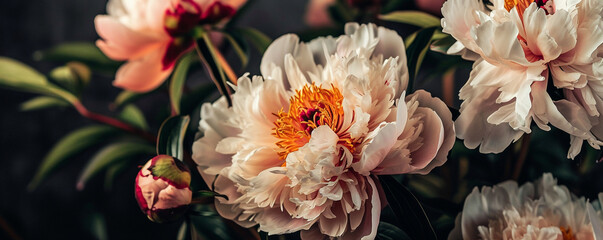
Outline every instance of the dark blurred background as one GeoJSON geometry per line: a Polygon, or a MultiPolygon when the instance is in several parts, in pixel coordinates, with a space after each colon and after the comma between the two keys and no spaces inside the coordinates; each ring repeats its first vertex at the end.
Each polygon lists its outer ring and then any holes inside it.
{"type": "MultiPolygon", "coordinates": [[[[175,239],[181,223],[156,224],[149,221],[139,210],[134,198],[134,180],[138,165],[142,165],[148,159],[140,158],[117,177],[111,189],[105,189],[102,174],[92,179],[81,192],[76,189],[76,182],[83,167],[98,148],[94,148],[77,155],[56,171],[34,191],[28,191],[27,186],[45,155],[57,141],[69,132],[92,123],[70,108],[23,112],[19,110],[19,104],[37,95],[0,89],[0,188],[0,239],[93,239],[97,238],[116,239],[175,239]]],[[[60,43],[80,41],[92,42],[98,38],[94,28],[93,20],[96,15],[105,13],[106,0],[37,0],[23,1],[9,0],[3,2],[0,12],[0,55],[19,60],[46,74],[59,64],[35,61],[33,57],[35,51],[47,49],[60,43]]],[[[519,178],[520,182],[537,179],[546,171],[553,172],[562,184],[567,184],[574,193],[592,198],[603,189],[603,167],[591,160],[600,158],[600,153],[583,147],[592,162],[584,163],[586,154],[582,154],[573,161],[565,159],[569,142],[567,134],[556,131],[548,133],[535,129],[527,161],[519,178]]],[[[447,164],[435,171],[435,175],[446,176],[450,169],[458,168],[456,174],[465,181],[443,184],[449,188],[437,189],[439,195],[460,203],[473,186],[490,185],[508,179],[506,174],[513,160],[503,155],[485,155],[464,149],[458,141],[447,164]]],[[[289,32],[302,32],[308,28],[303,21],[307,0],[257,0],[242,17],[238,25],[253,27],[274,38],[289,32]]],[[[92,111],[110,114],[109,105],[121,90],[111,87],[112,76],[94,75],[91,83],[85,90],[83,102],[92,111]]],[[[443,56],[429,52],[414,88],[426,88],[435,96],[442,97],[442,82],[440,78],[428,77],[430,70],[437,69],[438,59],[443,56]]],[[[135,102],[143,111],[151,126],[151,131],[156,132],[162,118],[157,116],[157,105],[163,105],[168,101],[167,94],[157,93],[135,102]]],[[[249,66],[245,69],[252,74],[258,74],[261,56],[253,50],[249,66]]],[[[468,68],[457,70],[453,88],[456,92],[467,78],[468,68]]],[[[397,25],[397,30],[404,36],[417,29],[397,25]]],[[[454,107],[458,108],[459,102],[455,93],[448,98],[454,107]]],[[[414,184],[428,178],[415,177],[414,184]]],[[[420,188],[415,184],[410,187],[420,193],[420,188]]],[[[206,81],[204,74],[198,74],[200,81],[206,81]]],[[[231,51],[229,58],[237,61],[231,51]]]]}

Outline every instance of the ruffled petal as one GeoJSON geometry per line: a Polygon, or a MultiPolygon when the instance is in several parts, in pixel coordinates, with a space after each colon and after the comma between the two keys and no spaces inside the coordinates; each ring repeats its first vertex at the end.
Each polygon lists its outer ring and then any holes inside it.
{"type": "Polygon", "coordinates": [[[154,89],[161,85],[166,78],[171,74],[173,67],[165,69],[162,63],[163,57],[168,45],[166,44],[150,52],[138,59],[132,59],[120,67],[116,74],[116,78],[113,83],[114,86],[137,92],[146,92],[154,89]]]}
{"type": "MultiPolygon", "coordinates": [[[[310,79],[309,74],[317,74],[317,69],[313,58],[313,54],[305,43],[300,43],[298,35],[289,34],[278,38],[267,49],[262,58],[260,68],[261,72],[264,77],[270,76],[283,81],[285,89],[295,88],[304,83],[299,81],[302,79],[290,79],[287,77],[294,73],[286,73],[287,57],[289,55],[292,59],[288,60],[290,65],[292,60],[298,65],[296,66],[303,75],[303,79],[307,81],[310,79]],[[276,75],[272,75],[276,69],[280,70],[276,75]]],[[[292,71],[297,69],[288,68],[292,71]]]]}
{"type": "Polygon", "coordinates": [[[123,60],[139,58],[145,54],[147,54],[151,51],[156,51],[161,45],[161,41],[164,39],[157,36],[149,35],[142,32],[135,31],[122,24],[116,19],[110,16],[104,15],[95,16],[95,26],[98,33],[103,40],[98,40],[96,43],[99,48],[109,57],[115,60],[123,60]]]}

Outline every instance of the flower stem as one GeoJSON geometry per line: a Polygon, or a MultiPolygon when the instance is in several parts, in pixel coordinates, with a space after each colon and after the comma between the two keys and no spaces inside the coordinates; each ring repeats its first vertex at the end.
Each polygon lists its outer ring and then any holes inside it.
{"type": "Polygon", "coordinates": [[[83,116],[89,119],[121,129],[141,137],[153,143],[157,143],[157,137],[143,130],[133,126],[120,120],[90,111],[79,101],[75,101],[73,104],[74,108],[83,116]]]}
{"type": "Polygon", "coordinates": [[[0,229],[4,230],[4,231],[11,239],[15,240],[19,240],[23,239],[22,237],[17,234],[15,230],[11,227],[5,219],[0,216],[0,229]]]}
{"type": "Polygon", "coordinates": [[[218,49],[217,48],[214,52],[216,55],[218,61],[222,67],[226,75],[229,79],[234,85],[237,85],[237,80],[236,74],[232,68],[218,49]]]}
{"type": "Polygon", "coordinates": [[[524,134],[521,141],[521,146],[519,154],[513,173],[512,178],[517,181],[518,179],[528,154],[529,146],[530,144],[531,134],[524,134]]]}

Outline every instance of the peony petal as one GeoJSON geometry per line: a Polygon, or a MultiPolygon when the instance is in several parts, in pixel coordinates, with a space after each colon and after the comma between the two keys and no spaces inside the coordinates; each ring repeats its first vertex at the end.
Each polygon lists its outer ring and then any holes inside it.
{"type": "Polygon", "coordinates": [[[444,140],[444,128],[441,120],[435,111],[427,108],[423,108],[419,107],[415,113],[424,114],[423,123],[423,131],[420,136],[424,139],[422,141],[423,145],[419,149],[411,153],[411,158],[412,160],[410,164],[414,167],[418,169],[422,169],[428,165],[435,157],[444,140]]]}
{"type": "Polygon", "coordinates": [[[600,219],[598,215],[594,209],[591,203],[587,203],[586,205],[587,205],[588,218],[592,226],[594,235],[594,239],[598,240],[599,239],[603,239],[603,224],[600,219]]]}
{"type": "Polygon", "coordinates": [[[485,153],[498,153],[503,151],[512,142],[516,141],[522,136],[524,132],[519,130],[515,130],[507,124],[494,125],[487,122],[487,118],[502,105],[496,103],[497,94],[495,88],[490,88],[481,93],[477,96],[467,100],[461,105],[461,112],[454,124],[458,138],[463,139],[466,147],[473,149],[480,145],[480,152],[485,153]]]}
{"type": "MultiPolygon", "coordinates": [[[[297,64],[300,70],[304,75],[305,79],[310,79],[308,74],[310,73],[317,74],[317,70],[312,53],[305,43],[300,43],[297,35],[289,34],[278,38],[268,47],[262,59],[260,69],[263,76],[271,76],[273,70],[279,68],[284,71],[286,63],[286,56],[290,54],[297,64]]],[[[286,75],[281,75],[285,85],[285,89],[289,89],[292,85],[286,75]]]]}
{"type": "Polygon", "coordinates": [[[96,43],[99,48],[109,57],[115,60],[123,60],[140,58],[151,51],[156,51],[161,46],[161,42],[168,39],[157,36],[146,34],[143,32],[134,31],[121,23],[111,16],[103,15],[95,16],[95,26],[98,33],[103,40],[98,40],[96,43]]]}
{"type": "Polygon", "coordinates": [[[452,119],[452,115],[449,109],[443,101],[436,97],[432,97],[430,93],[422,90],[418,90],[414,93],[406,98],[412,98],[416,95],[420,107],[425,107],[434,110],[443,124],[444,130],[444,140],[439,149],[437,154],[433,160],[424,168],[420,170],[416,171],[416,173],[423,174],[427,174],[434,168],[442,165],[446,162],[449,151],[451,150],[455,142],[456,138],[455,134],[454,123],[452,119]]]}
{"type": "Polygon", "coordinates": [[[324,234],[333,237],[338,237],[344,234],[346,230],[348,224],[348,220],[347,213],[344,212],[341,205],[341,202],[334,202],[331,207],[331,211],[335,214],[335,217],[330,219],[322,216],[318,223],[322,234],[324,234]]]}
{"type": "Polygon", "coordinates": [[[113,83],[114,86],[137,92],[147,92],[156,88],[163,83],[164,80],[169,76],[173,69],[173,65],[171,68],[164,69],[162,63],[163,55],[167,48],[167,44],[143,56],[139,59],[131,60],[120,67],[116,74],[116,78],[113,83]]]}
{"type": "Polygon", "coordinates": [[[307,6],[306,12],[304,16],[304,20],[308,26],[317,27],[321,27],[328,26],[333,24],[328,11],[329,7],[335,3],[335,0],[310,0],[307,6]]]}
{"type": "Polygon", "coordinates": [[[380,164],[396,142],[396,140],[403,130],[407,120],[407,108],[404,101],[398,101],[397,115],[397,119],[395,123],[384,123],[371,134],[375,134],[373,138],[364,148],[362,152],[362,156],[360,160],[352,165],[355,171],[363,175],[367,175],[380,164]]]}
{"type": "Polygon", "coordinates": [[[376,180],[371,177],[367,177],[366,179],[370,186],[367,190],[369,194],[369,199],[366,200],[365,205],[365,211],[364,218],[360,226],[353,231],[346,232],[342,237],[342,239],[355,239],[368,240],[375,239],[377,233],[377,229],[379,224],[380,214],[383,206],[381,204],[380,194],[377,185],[376,180]]]}
{"type": "Polygon", "coordinates": [[[461,43],[465,47],[474,52],[476,52],[476,48],[471,31],[473,27],[479,24],[479,20],[476,16],[476,11],[484,11],[485,7],[480,0],[449,0],[444,3],[441,11],[442,11],[443,18],[441,24],[443,28],[442,32],[450,34],[461,43]]]}

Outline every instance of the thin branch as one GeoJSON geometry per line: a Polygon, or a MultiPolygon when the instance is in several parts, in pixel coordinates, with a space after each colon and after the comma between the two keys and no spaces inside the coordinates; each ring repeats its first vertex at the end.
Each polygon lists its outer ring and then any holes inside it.
{"type": "Polygon", "coordinates": [[[229,106],[232,106],[231,98],[230,97],[231,93],[229,88],[227,87],[229,86],[225,86],[225,90],[224,90],[220,87],[221,85],[218,81],[218,76],[214,76],[214,74],[210,65],[201,51],[197,42],[195,42],[195,49],[196,51],[207,71],[210,76],[210,78],[214,83],[218,89],[221,94],[222,95],[226,97],[229,106]]]}
{"type": "Polygon", "coordinates": [[[517,181],[518,179],[528,154],[529,146],[530,144],[531,134],[524,134],[521,141],[521,146],[519,154],[513,173],[512,178],[517,181]]]}
{"type": "Polygon", "coordinates": [[[17,234],[15,230],[11,227],[5,219],[0,216],[0,228],[5,231],[10,238],[14,240],[22,240],[23,238],[17,234]]]}
{"type": "Polygon", "coordinates": [[[215,50],[217,51],[214,51],[221,66],[222,66],[225,73],[231,82],[235,85],[237,85],[237,79],[238,81],[236,74],[232,68],[228,63],[224,57],[218,49],[215,50]]]}
{"type": "Polygon", "coordinates": [[[80,101],[77,101],[72,104],[78,112],[83,116],[92,120],[105,124],[118,128],[136,135],[141,137],[153,143],[157,143],[157,137],[139,128],[133,126],[120,120],[107,116],[93,112],[89,111],[80,101]]]}
{"type": "Polygon", "coordinates": [[[443,74],[442,79],[442,94],[444,102],[449,106],[454,106],[454,99],[455,95],[454,86],[454,77],[456,70],[455,68],[452,68],[443,74]]]}

